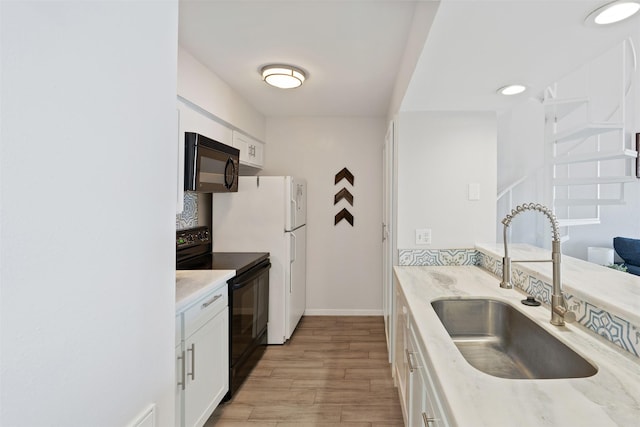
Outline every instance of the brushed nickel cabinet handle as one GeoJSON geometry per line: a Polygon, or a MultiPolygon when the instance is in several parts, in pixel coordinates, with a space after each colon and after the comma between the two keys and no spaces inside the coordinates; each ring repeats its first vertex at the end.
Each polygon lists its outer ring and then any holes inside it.
{"type": "Polygon", "coordinates": [[[436,421],[436,419],[432,417],[428,417],[428,415],[424,412],[422,412],[422,416],[424,424],[425,427],[429,427],[430,423],[436,421]]]}
{"type": "Polygon", "coordinates": [[[177,359],[181,361],[181,381],[180,381],[176,384],[181,387],[182,390],[185,390],[185,380],[186,372],[185,355],[185,351],[182,351],[180,357],[179,355],[177,359]]]}
{"type": "Polygon", "coordinates": [[[191,372],[186,374],[191,377],[192,381],[196,380],[195,379],[195,343],[191,343],[191,348],[187,349],[187,352],[191,351],[191,372]]]}
{"type": "Polygon", "coordinates": [[[203,309],[207,307],[222,297],[222,294],[218,294],[220,295],[215,295],[213,298],[208,301],[204,302],[201,307],[203,309]]]}

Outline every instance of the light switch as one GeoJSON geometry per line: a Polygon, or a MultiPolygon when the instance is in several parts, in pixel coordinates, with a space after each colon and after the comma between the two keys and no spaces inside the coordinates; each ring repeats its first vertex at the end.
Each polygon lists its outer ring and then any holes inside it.
{"type": "Polygon", "coordinates": [[[470,183],[468,186],[468,200],[473,201],[475,201],[480,200],[480,184],[478,183],[470,183]]]}
{"type": "Polygon", "coordinates": [[[431,229],[416,229],[415,232],[415,244],[418,245],[427,245],[431,244],[431,229]]]}

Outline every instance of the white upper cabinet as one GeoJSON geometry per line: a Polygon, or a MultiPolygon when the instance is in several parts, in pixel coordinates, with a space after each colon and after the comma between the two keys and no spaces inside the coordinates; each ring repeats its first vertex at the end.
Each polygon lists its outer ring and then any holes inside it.
{"type": "Polygon", "coordinates": [[[232,130],[220,123],[214,120],[210,115],[178,97],[177,105],[179,125],[178,146],[178,175],[177,180],[178,184],[176,212],[178,214],[182,212],[184,207],[184,174],[185,132],[195,132],[222,143],[232,146],[232,130]]]}
{"type": "Polygon", "coordinates": [[[184,132],[196,132],[209,138],[227,145],[232,145],[232,130],[228,127],[215,120],[207,113],[200,110],[196,107],[188,104],[182,100],[178,98],[178,107],[180,114],[180,128],[181,138],[184,139],[184,132]]]}
{"type": "Polygon", "coordinates": [[[264,143],[248,136],[237,131],[233,131],[233,147],[240,149],[240,164],[260,169],[264,167],[264,143]]]}

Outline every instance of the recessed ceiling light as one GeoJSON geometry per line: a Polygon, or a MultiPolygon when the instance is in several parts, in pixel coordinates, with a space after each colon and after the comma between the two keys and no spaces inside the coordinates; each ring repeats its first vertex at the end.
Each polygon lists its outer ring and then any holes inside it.
{"type": "Polygon", "coordinates": [[[276,65],[267,65],[261,69],[262,79],[268,84],[277,88],[286,89],[296,88],[302,85],[306,78],[305,72],[299,68],[287,65],[278,64],[276,65]]]}
{"type": "Polygon", "coordinates": [[[585,22],[589,25],[606,25],[622,21],[636,14],[640,9],[640,0],[617,0],[606,4],[594,10],[586,17],[585,22]]]}
{"type": "Polygon", "coordinates": [[[504,86],[497,90],[498,93],[504,95],[514,95],[519,94],[523,92],[527,89],[526,86],[518,84],[514,84],[512,85],[504,86]]]}

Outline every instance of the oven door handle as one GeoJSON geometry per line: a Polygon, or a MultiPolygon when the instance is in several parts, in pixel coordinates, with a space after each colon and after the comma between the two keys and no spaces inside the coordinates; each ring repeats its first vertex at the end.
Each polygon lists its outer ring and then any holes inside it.
{"type": "Polygon", "coordinates": [[[247,272],[240,276],[238,276],[230,281],[233,290],[241,289],[242,288],[251,282],[256,278],[263,274],[271,268],[271,263],[267,262],[260,267],[253,271],[251,270],[247,272]]]}

